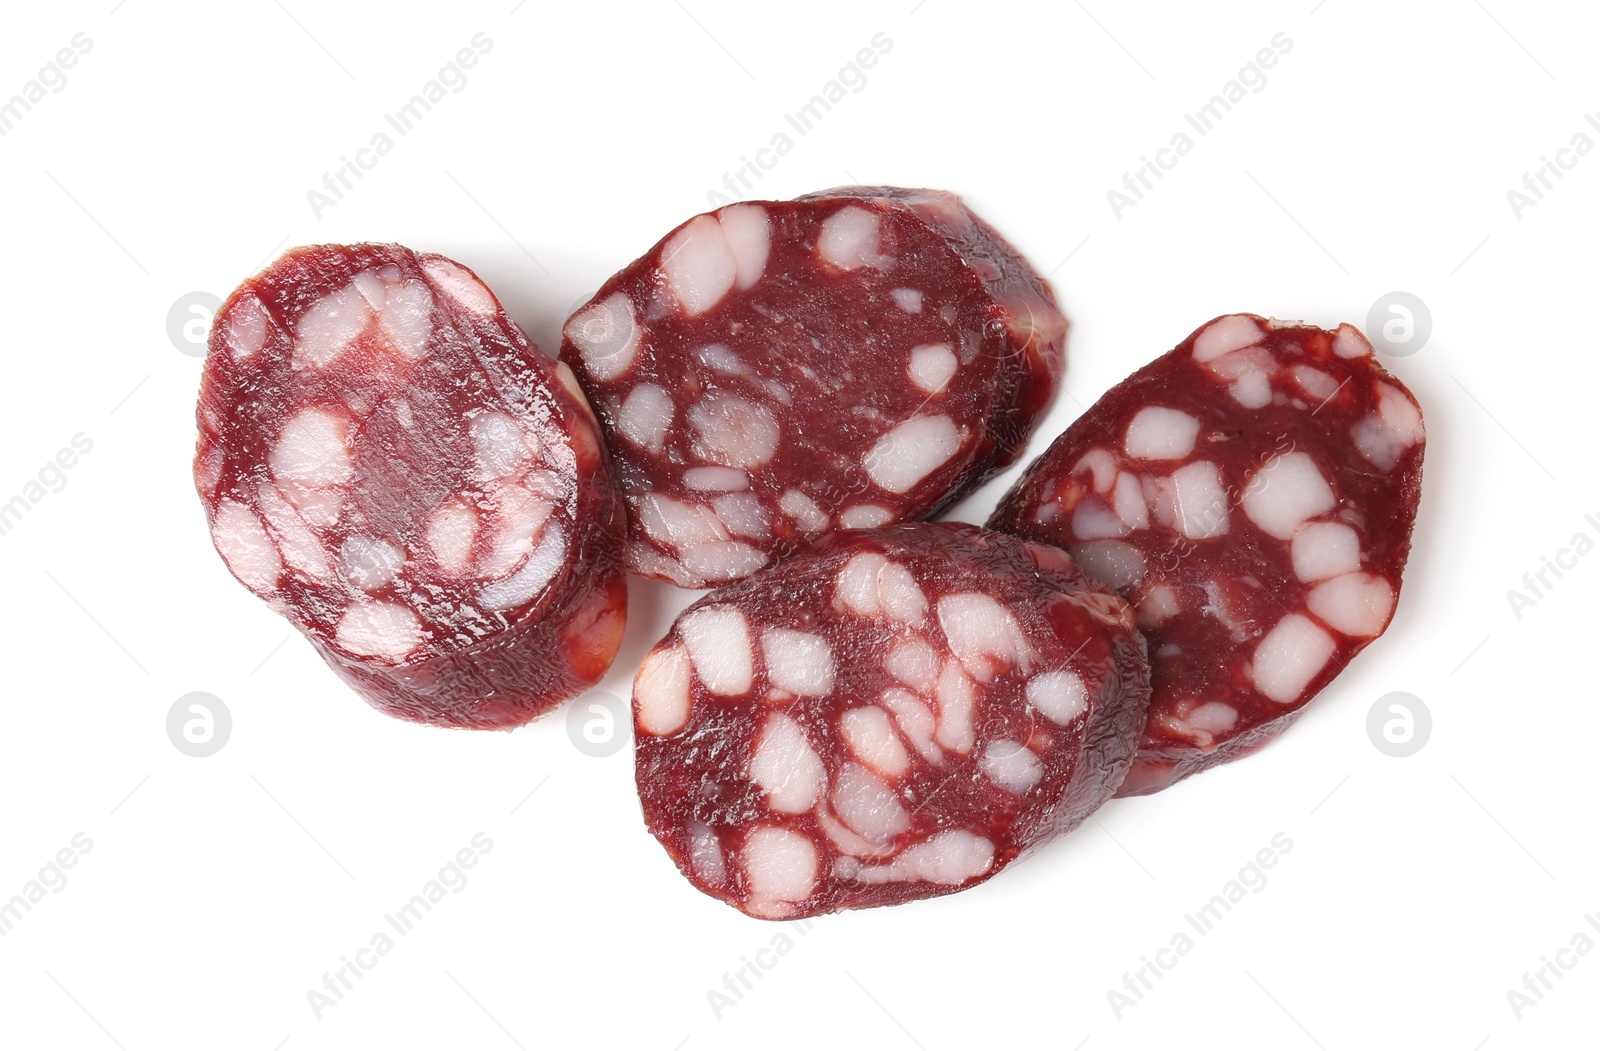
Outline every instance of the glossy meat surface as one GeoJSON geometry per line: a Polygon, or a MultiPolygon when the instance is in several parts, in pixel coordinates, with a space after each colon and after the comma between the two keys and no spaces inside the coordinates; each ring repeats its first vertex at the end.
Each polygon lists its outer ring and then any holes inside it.
{"type": "Polygon", "coordinates": [[[216,547],[236,577],[304,633],[338,674],[379,710],[414,721],[464,727],[507,727],[525,722],[596,681],[609,665],[620,640],[627,602],[620,563],[623,511],[592,417],[575,383],[535,348],[473,273],[453,261],[391,244],[295,248],[235,291],[216,317],[201,388],[195,476],[216,547]]]}
{"type": "Polygon", "coordinates": [[[1093,577],[1114,588],[1134,605],[1148,643],[1153,675],[1151,716],[1135,767],[1119,794],[1151,793],[1208,767],[1242,756],[1280,734],[1353,657],[1384,631],[1393,615],[1420,495],[1424,434],[1421,411],[1412,395],[1376,361],[1369,342],[1351,325],[1332,331],[1235,314],[1217,319],[1107,393],[1031,464],[988,522],[995,529],[1062,547],[1093,577]]]}
{"type": "Polygon", "coordinates": [[[1076,825],[1116,791],[1131,761],[1146,714],[1149,669],[1127,605],[1081,576],[1063,552],[962,524],[931,522],[840,533],[801,554],[709,594],[687,610],[643,662],[634,686],[637,780],[647,825],[695,887],[756,917],[778,919],[905,902],[970,887],[1076,825]]]}
{"type": "Polygon", "coordinates": [[[602,421],[630,509],[629,564],[635,572],[692,588],[736,580],[828,533],[927,517],[1014,459],[1052,397],[1063,366],[1064,320],[1047,285],[1005,241],[950,193],[856,186],[789,201],[740,203],[691,219],[606,283],[567,323],[560,358],[572,366],[602,421]]]}

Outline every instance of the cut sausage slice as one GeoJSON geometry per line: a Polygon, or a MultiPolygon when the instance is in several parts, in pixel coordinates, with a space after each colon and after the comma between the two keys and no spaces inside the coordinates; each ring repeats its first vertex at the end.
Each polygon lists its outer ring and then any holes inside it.
{"type": "Polygon", "coordinates": [[[630,507],[629,564],[639,574],[703,588],[740,578],[831,531],[927,517],[1014,459],[1053,395],[1063,364],[1065,322],[1047,285],[1009,244],[950,193],[856,186],[784,202],[744,202],[693,218],[604,285],[566,324],[562,352],[599,414],[630,507]]]}
{"type": "Polygon", "coordinates": [[[381,711],[418,722],[467,727],[508,727],[527,721],[598,680],[615,656],[624,623],[626,594],[621,561],[624,515],[591,412],[569,372],[534,348],[477,276],[455,262],[392,244],[295,248],[232,294],[214,324],[201,390],[195,475],[217,549],[235,576],[301,630],[338,674],[381,711]]]}
{"type": "Polygon", "coordinates": [[[1082,576],[1063,552],[966,525],[934,522],[842,532],[795,556],[709,594],[687,609],[644,661],[634,685],[637,781],[647,825],[695,887],[756,917],[778,919],[905,902],[970,887],[1076,825],[1116,791],[1136,750],[1148,699],[1148,668],[1129,606],[1082,576]]]}
{"type": "Polygon", "coordinates": [[[1150,646],[1154,687],[1150,721],[1136,766],[1119,794],[1147,794],[1211,766],[1239,757],[1286,730],[1307,702],[1388,625],[1398,596],[1420,492],[1425,429],[1413,395],[1379,365],[1365,336],[1348,324],[1331,331],[1234,314],[1209,323],[1176,348],[1109,391],[1028,468],[988,522],[992,528],[1067,548],[1083,569],[1133,602],[1150,646]]]}

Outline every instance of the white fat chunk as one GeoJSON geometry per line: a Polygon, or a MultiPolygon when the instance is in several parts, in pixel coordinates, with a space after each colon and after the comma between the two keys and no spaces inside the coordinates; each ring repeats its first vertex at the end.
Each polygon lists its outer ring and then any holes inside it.
{"type": "Polygon", "coordinates": [[[1025,689],[1025,695],[1028,703],[1056,725],[1067,726],[1087,709],[1088,693],[1086,685],[1080,675],[1070,670],[1058,670],[1040,673],[1029,680],[1025,689]]]}
{"type": "Polygon", "coordinates": [[[327,554],[321,542],[306,524],[299,514],[285,499],[273,483],[263,481],[257,489],[257,504],[269,527],[277,535],[279,554],[288,566],[319,580],[327,578],[330,569],[327,554]]]}
{"type": "Polygon", "coordinates": [[[1301,526],[1291,541],[1291,558],[1297,578],[1304,582],[1314,582],[1358,570],[1361,559],[1359,537],[1353,528],[1341,522],[1308,522],[1301,526]]]}
{"type": "Polygon", "coordinates": [[[705,214],[695,217],[673,235],[662,249],[661,265],[667,286],[678,300],[684,314],[691,317],[698,316],[715,307],[734,286],[738,275],[738,263],[731,249],[723,227],[714,215],[705,214]]]}
{"type": "Polygon", "coordinates": [[[1289,540],[1304,521],[1327,512],[1336,505],[1335,494],[1313,460],[1304,452],[1294,451],[1275,456],[1248,481],[1240,502],[1247,516],[1261,529],[1277,539],[1289,540]]]}
{"type": "Polygon", "coordinates": [[[762,635],[762,646],[769,683],[775,688],[799,696],[818,697],[825,696],[833,691],[836,671],[832,649],[826,639],[816,634],[783,628],[767,628],[762,635]]]}
{"type": "Polygon", "coordinates": [[[891,688],[882,695],[881,705],[893,714],[901,731],[923,757],[930,762],[939,763],[944,755],[935,740],[937,724],[933,710],[920,698],[905,690],[891,688]]]}
{"type": "Polygon", "coordinates": [[[370,592],[386,586],[395,578],[404,564],[404,555],[396,546],[387,542],[352,534],[344,540],[340,550],[340,563],[346,579],[361,590],[370,592]]]}
{"type": "Polygon", "coordinates": [[[1319,404],[1332,397],[1339,390],[1340,382],[1327,373],[1308,365],[1296,365],[1292,372],[1295,382],[1308,394],[1317,400],[1319,404]]]}
{"type": "Polygon", "coordinates": [[[690,862],[692,870],[699,878],[710,886],[722,887],[727,880],[726,860],[719,840],[714,832],[702,822],[691,819],[687,826],[690,844],[690,862]]]}
{"type": "Polygon", "coordinates": [[[709,543],[729,540],[730,535],[719,517],[710,508],[677,500],[653,491],[647,491],[639,497],[636,505],[639,524],[648,536],[660,543],[683,550],[709,543]]]}
{"type": "Polygon", "coordinates": [[[473,443],[478,480],[489,480],[506,478],[517,472],[530,456],[537,454],[537,438],[533,433],[527,432],[510,416],[502,412],[488,411],[475,416],[468,427],[473,443]]]}
{"type": "Polygon", "coordinates": [[[324,409],[304,408],[286,422],[269,454],[269,465],[275,478],[316,488],[346,484],[353,476],[353,464],[347,441],[348,426],[345,420],[324,409]]]}
{"type": "Polygon", "coordinates": [[[1363,456],[1381,471],[1392,471],[1406,451],[1424,437],[1421,415],[1414,402],[1404,394],[1387,384],[1378,384],[1379,407],[1377,412],[1370,414],[1352,427],[1352,439],[1363,456]]]}
{"type": "Polygon", "coordinates": [[[965,674],[957,661],[947,661],[937,683],[936,692],[939,703],[938,721],[935,739],[938,744],[964,755],[970,752],[975,742],[975,689],[972,680],[965,674]]]}
{"type": "Polygon", "coordinates": [[[1146,460],[1166,460],[1186,458],[1193,450],[1199,430],[1199,420],[1185,412],[1161,406],[1147,406],[1139,411],[1129,423],[1124,440],[1124,448],[1128,456],[1146,460]]]}
{"type": "Polygon", "coordinates": [[[1092,578],[1114,589],[1121,589],[1137,583],[1144,577],[1147,571],[1146,561],[1140,550],[1127,542],[1116,540],[1095,540],[1074,545],[1071,553],[1081,569],[1092,578]]]}
{"type": "Polygon", "coordinates": [[[829,518],[809,496],[797,489],[787,489],[779,499],[779,508],[786,515],[795,520],[802,531],[809,534],[826,530],[829,525],[829,518]]]}
{"type": "Polygon", "coordinates": [[[842,527],[848,529],[861,529],[872,528],[890,523],[896,517],[891,510],[875,504],[861,504],[848,507],[840,513],[839,520],[842,527]]]}
{"type": "Polygon", "coordinates": [[[997,740],[987,744],[979,761],[980,770],[991,782],[1013,794],[1022,795],[1035,786],[1043,777],[1043,765],[1037,756],[1022,744],[1013,741],[997,740]]]}
{"type": "Polygon", "coordinates": [[[851,762],[845,764],[837,776],[830,797],[833,811],[852,831],[878,846],[887,845],[892,839],[910,828],[910,816],[895,791],[877,776],[860,764],[851,762]]]}
{"type": "Polygon", "coordinates": [[[728,540],[707,542],[682,549],[680,553],[681,564],[697,579],[693,582],[685,582],[685,586],[699,586],[698,581],[717,583],[732,581],[748,575],[765,566],[770,559],[764,551],[741,541],[728,540]]]}
{"type": "Polygon", "coordinates": [[[765,209],[759,205],[741,203],[724,208],[717,214],[726,242],[735,262],[736,284],[741,289],[748,289],[754,286],[762,276],[770,250],[770,223],[765,209]]]}
{"type": "Polygon", "coordinates": [[[1187,714],[1183,720],[1187,725],[1200,732],[1212,736],[1231,731],[1237,722],[1238,713],[1235,708],[1225,703],[1212,701],[1204,703],[1196,707],[1187,714]]]}
{"type": "Polygon", "coordinates": [[[969,675],[982,682],[992,681],[998,662],[1015,666],[1026,673],[1033,657],[1033,652],[1013,612],[991,596],[977,592],[946,595],[937,601],[938,620],[953,653],[969,675]]]}
{"type": "Polygon", "coordinates": [[[1145,628],[1159,627],[1182,610],[1175,591],[1165,584],[1156,584],[1150,588],[1138,604],[1136,621],[1139,626],[1145,628]]]}
{"type": "Polygon", "coordinates": [[[484,608],[495,611],[505,611],[524,605],[533,599],[559,571],[566,561],[567,549],[564,531],[559,523],[550,522],[544,529],[538,543],[532,550],[523,566],[512,576],[484,587],[479,592],[479,600],[484,608]]]}
{"type": "Polygon", "coordinates": [[[1104,494],[1111,492],[1118,476],[1117,458],[1108,450],[1103,448],[1094,448],[1085,453],[1072,468],[1072,474],[1081,474],[1086,470],[1092,475],[1091,484],[1095,491],[1104,494]]]}
{"type": "Polygon", "coordinates": [[[874,211],[853,205],[842,208],[824,221],[818,240],[818,252],[824,261],[843,270],[854,270],[865,266],[882,269],[893,263],[893,258],[880,253],[880,219],[874,211]]]}
{"type": "Polygon", "coordinates": [[[1250,317],[1243,315],[1233,315],[1218,319],[1205,328],[1194,341],[1193,350],[1195,360],[1202,363],[1208,362],[1232,352],[1252,345],[1260,340],[1262,333],[1257,323],[1250,317]]]}
{"type": "Polygon", "coordinates": [[[1086,540],[1121,537],[1130,533],[1130,526],[1119,514],[1096,496],[1087,496],[1074,509],[1071,524],[1071,530],[1074,537],[1086,540]]]}
{"type": "Polygon", "coordinates": [[[1365,638],[1375,637],[1383,631],[1394,608],[1395,594],[1385,578],[1361,572],[1351,572],[1320,582],[1310,592],[1307,599],[1308,610],[1326,624],[1346,636],[1365,638]]]}
{"type": "Polygon", "coordinates": [[[1340,325],[1336,333],[1333,346],[1338,357],[1349,359],[1370,356],[1373,352],[1371,344],[1363,334],[1353,326],[1346,323],[1340,325]]]}
{"type": "Polygon", "coordinates": [[[749,476],[744,472],[736,469],[718,466],[702,466],[689,469],[683,474],[685,485],[696,491],[719,492],[735,492],[747,490],[749,486],[749,476]]]}
{"type": "Polygon", "coordinates": [[[840,718],[840,732],[848,747],[859,760],[885,777],[899,777],[909,769],[910,757],[898,735],[888,712],[877,706],[849,709],[840,718]]]}
{"type": "Polygon", "coordinates": [[[921,638],[908,638],[896,642],[885,659],[885,668],[899,681],[925,693],[933,693],[939,672],[939,657],[931,644],[921,638]]]}
{"type": "Polygon", "coordinates": [[[348,608],[336,628],[335,643],[343,649],[358,656],[379,658],[398,662],[416,649],[423,637],[422,627],[415,614],[405,607],[392,602],[372,601],[358,603],[348,608]]]}
{"type": "Polygon", "coordinates": [[[810,744],[802,727],[790,716],[775,712],[768,717],[762,729],[749,765],[749,779],[767,794],[767,803],[774,812],[799,815],[811,810],[820,800],[826,781],[826,772],[822,760],[810,744]]]}
{"type": "Polygon", "coordinates": [[[912,288],[897,288],[891,291],[892,298],[899,309],[908,313],[920,313],[923,307],[924,297],[922,291],[912,288]]]}
{"type": "Polygon", "coordinates": [[[815,887],[818,865],[818,856],[815,844],[799,831],[772,826],[760,826],[748,832],[740,856],[752,903],[759,907],[802,901],[810,895],[815,887]]]}
{"type": "Polygon", "coordinates": [[[281,493],[298,512],[307,525],[315,529],[325,529],[337,523],[343,512],[347,494],[343,488],[309,488],[298,483],[290,482],[279,486],[281,493]]]}
{"type": "Polygon", "coordinates": [[[387,299],[388,291],[380,271],[370,269],[356,274],[350,284],[357,290],[375,313],[382,310],[387,299]]]}
{"type": "Polygon", "coordinates": [[[695,672],[710,693],[721,696],[743,695],[751,689],[754,672],[752,642],[746,617],[739,609],[725,605],[712,605],[690,612],[679,621],[678,630],[688,649],[695,672]]]}
{"type": "Polygon", "coordinates": [[[1386,383],[1379,383],[1378,387],[1379,401],[1379,414],[1386,428],[1407,448],[1424,438],[1424,430],[1420,410],[1410,397],[1398,389],[1386,383]]]}
{"type": "Polygon", "coordinates": [[[634,680],[633,697],[635,711],[640,728],[654,736],[667,736],[675,733],[686,724],[691,708],[690,692],[691,664],[686,650],[681,644],[653,650],[642,663],[634,680]]]}
{"type": "Polygon", "coordinates": [[[750,375],[751,369],[727,344],[713,343],[703,346],[693,353],[695,358],[701,363],[714,371],[729,375],[740,376],[750,375]]]}
{"type": "Polygon", "coordinates": [[[235,358],[241,360],[247,359],[259,351],[265,343],[269,322],[263,305],[253,293],[246,293],[238,298],[225,317],[224,341],[235,358]]]}
{"type": "Polygon", "coordinates": [[[1119,475],[1113,491],[1113,508],[1120,519],[1132,530],[1146,529],[1149,525],[1149,509],[1144,497],[1140,479],[1132,473],[1123,472],[1119,475]]]}
{"type": "Polygon", "coordinates": [[[325,369],[336,361],[354,340],[366,330],[373,317],[372,309],[355,285],[351,284],[322,297],[303,314],[295,325],[294,360],[298,363],[307,363],[318,369],[325,369]]]}
{"type": "Polygon", "coordinates": [[[234,575],[250,589],[260,595],[276,589],[282,571],[282,559],[260,521],[252,511],[231,499],[224,499],[218,506],[211,527],[214,544],[234,575]]]}
{"type": "Polygon", "coordinates": [[[474,509],[457,499],[451,499],[437,508],[430,517],[426,534],[427,543],[439,567],[449,575],[459,575],[467,567],[478,530],[478,515],[474,509]]]}
{"type": "Polygon", "coordinates": [[[911,351],[908,366],[908,375],[913,385],[931,396],[943,391],[957,371],[958,361],[948,344],[926,344],[914,347],[911,351]]]}
{"type": "Polygon", "coordinates": [[[640,333],[633,305],[623,292],[615,292],[602,301],[587,305],[566,322],[563,335],[578,349],[582,361],[590,376],[602,383],[615,380],[625,374],[631,366],[640,346],[640,333]]]}
{"type": "Polygon", "coordinates": [[[380,326],[390,348],[407,361],[416,362],[426,355],[428,342],[434,330],[432,317],[433,297],[427,285],[420,281],[412,280],[390,291],[378,317],[380,326]]]}
{"type": "Polygon", "coordinates": [[[489,317],[495,316],[498,311],[498,304],[491,292],[472,274],[449,260],[441,259],[429,259],[423,263],[423,270],[430,280],[456,302],[470,311],[489,317]]]}
{"type": "Polygon", "coordinates": [[[629,442],[654,454],[659,454],[663,449],[667,433],[673,421],[675,408],[672,398],[664,388],[652,383],[644,383],[632,388],[618,411],[616,425],[619,434],[629,442]]]}
{"type": "Polygon", "coordinates": [[[734,395],[715,391],[707,394],[689,409],[688,421],[695,434],[693,452],[697,457],[726,467],[746,469],[757,468],[770,461],[777,451],[781,434],[779,423],[770,410],[762,405],[734,395]]]}
{"type": "Polygon", "coordinates": [[[1233,399],[1244,408],[1254,409],[1264,407],[1272,402],[1273,394],[1269,376],[1264,372],[1252,369],[1244,372],[1230,385],[1229,392],[1233,399]]]}
{"type": "Polygon", "coordinates": [[[491,580],[510,572],[532,551],[540,532],[555,508],[548,499],[519,486],[507,486],[497,491],[496,530],[492,547],[478,571],[480,578],[491,580]]]}
{"type": "Polygon", "coordinates": [[[1283,705],[1297,701],[1308,685],[1321,671],[1331,657],[1335,648],[1333,639],[1313,621],[1301,614],[1290,614],[1282,619],[1262,639],[1255,649],[1252,660],[1252,677],[1257,690],[1270,699],[1283,705]]]}
{"type": "Polygon", "coordinates": [[[888,864],[862,867],[856,875],[862,883],[875,884],[893,882],[926,882],[943,886],[957,886],[988,872],[993,865],[994,845],[988,839],[966,830],[947,830],[904,850],[888,864]]]}
{"type": "Polygon", "coordinates": [[[947,415],[913,417],[904,421],[879,438],[864,459],[863,465],[868,475],[875,484],[889,492],[903,494],[941,467],[959,452],[964,440],[962,433],[947,415]]]}
{"type": "Polygon", "coordinates": [[[1209,461],[1198,461],[1180,468],[1171,477],[1171,490],[1178,528],[1189,539],[1205,539],[1226,535],[1229,531],[1228,500],[1217,465],[1209,461]]]}
{"type": "Polygon", "coordinates": [[[718,497],[711,502],[713,510],[730,534],[764,542],[770,538],[770,523],[767,510],[758,497],[751,493],[730,493],[718,497]]]}
{"type": "Polygon", "coordinates": [[[912,626],[921,625],[928,607],[926,597],[907,568],[876,553],[864,552],[852,557],[839,572],[836,582],[836,598],[845,610],[866,617],[884,616],[889,620],[912,626]]]}

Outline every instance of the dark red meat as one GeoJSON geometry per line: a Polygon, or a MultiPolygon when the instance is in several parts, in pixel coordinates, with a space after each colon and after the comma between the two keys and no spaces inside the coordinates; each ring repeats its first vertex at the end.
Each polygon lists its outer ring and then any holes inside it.
{"type": "Polygon", "coordinates": [[[1064,320],[1047,285],[1005,241],[950,193],[858,186],[789,201],[740,203],[691,219],[603,286],[567,323],[562,351],[600,416],[630,509],[628,561],[636,572],[695,588],[735,580],[838,528],[867,527],[928,516],[1014,459],[1052,396],[1063,365],[1064,320]]]}
{"type": "Polygon", "coordinates": [[[199,401],[195,475],[216,546],[235,576],[303,632],[337,673],[376,708],[408,720],[460,727],[507,727],[526,722],[598,680],[613,660],[623,628],[627,600],[620,557],[624,515],[591,412],[567,369],[538,352],[474,273],[442,256],[413,253],[400,245],[366,245],[295,248],[232,294],[214,324],[199,401]]]}
{"type": "Polygon", "coordinates": [[[1087,581],[1060,550],[953,522],[842,532],[800,554],[707,595],[688,609],[645,659],[634,685],[637,779],[647,825],[695,887],[756,917],[779,919],[904,902],[970,887],[1074,826],[1113,794],[1126,772],[1145,721],[1149,672],[1131,610],[1111,592],[1087,581]]]}
{"type": "Polygon", "coordinates": [[[1304,707],[1362,649],[1385,630],[1393,614],[1419,498],[1424,439],[1421,411],[1413,396],[1378,364],[1367,340],[1349,324],[1333,332],[1236,314],[1217,319],[1107,393],[1028,468],[988,522],[992,528],[1067,548],[1084,570],[1133,602],[1149,644],[1153,675],[1151,715],[1137,763],[1119,795],[1150,793],[1208,767],[1242,756],[1284,731],[1304,707]]]}

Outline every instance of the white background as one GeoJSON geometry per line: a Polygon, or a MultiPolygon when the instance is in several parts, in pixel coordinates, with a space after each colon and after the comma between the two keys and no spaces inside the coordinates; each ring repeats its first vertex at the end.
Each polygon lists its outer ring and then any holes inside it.
{"type": "MultiPolygon", "coordinates": [[[[1593,301],[1600,157],[1586,156],[1520,218],[1505,195],[1578,133],[1600,101],[1593,14],[1581,5],[1355,0],[1205,4],[858,3],[786,13],[724,0],[664,0],[623,10],[539,0],[363,5],[257,0],[228,4],[13,4],[0,37],[0,99],[18,89],[80,30],[93,48],[0,142],[5,377],[0,392],[0,502],[11,498],[80,431],[94,447],[0,544],[6,666],[0,900],[20,891],[80,831],[93,847],[0,942],[0,1021],[7,1046],[96,1048],[613,1047],[639,1048],[990,1047],[1552,1048],[1593,1044],[1600,952],[1585,957],[1518,1021],[1505,995],[1600,912],[1592,744],[1600,730],[1592,668],[1600,555],[1587,555],[1519,618],[1506,594],[1596,520],[1593,301]],[[1432,308],[1432,336],[1417,354],[1386,361],[1423,402],[1429,431],[1424,500],[1395,623],[1268,751],[1150,798],[1115,801],[1076,833],[975,890],[942,900],[831,917],[804,929],[752,921],[690,888],[640,823],[629,748],[595,759],[569,739],[566,711],[512,734],[443,732],[381,718],[341,685],[300,637],[229,577],[210,545],[189,473],[199,361],[168,340],[168,308],[195,290],[222,296],[286,244],[393,239],[473,266],[547,350],[572,306],[707,201],[707,191],[785,130],[795,142],[748,196],[782,198],[855,180],[953,188],[1050,274],[1072,323],[1066,390],[1033,443],[1037,451],[1110,385],[1218,313],[1245,310],[1334,326],[1400,288],[1432,308]],[[479,831],[494,841],[469,878],[318,1020],[306,997],[479,831]],[[1293,49],[1137,206],[1116,217],[1106,195],[1281,31],[1293,49]],[[306,196],[479,31],[493,50],[342,199],[317,218],[306,196]],[[1294,844],[1249,896],[1118,1019],[1106,997],[1280,831],[1294,844]],[[1412,758],[1386,757],[1367,739],[1367,711],[1392,690],[1416,694],[1433,713],[1432,739],[1412,758]],[[217,755],[191,759],[167,739],[167,709],[191,690],[217,694],[232,712],[232,736],[217,755]],[[893,47],[807,136],[784,122],[881,31],[893,47]],[[719,1019],[706,996],[749,958],[773,964],[719,1019]],[[782,932],[793,950],[759,955],[782,932]]],[[[635,582],[629,635],[603,690],[625,698],[635,663],[690,595],[635,582]]],[[[1015,471],[959,506],[955,516],[980,521],[1015,471]]]]}

